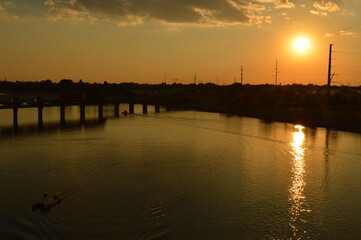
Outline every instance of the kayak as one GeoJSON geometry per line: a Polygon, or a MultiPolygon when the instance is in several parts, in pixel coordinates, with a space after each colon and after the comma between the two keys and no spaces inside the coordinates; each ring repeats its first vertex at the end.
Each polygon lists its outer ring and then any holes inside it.
{"type": "Polygon", "coordinates": [[[50,197],[50,199],[44,206],[44,208],[50,208],[61,202],[64,198],[64,195],[63,194],[58,194],[55,198],[54,196],[50,197]]]}
{"type": "Polygon", "coordinates": [[[32,205],[33,212],[39,209],[42,210],[49,210],[53,207],[58,204],[64,199],[64,195],[60,193],[56,195],[48,197],[45,202],[46,203],[40,202],[32,205]]]}

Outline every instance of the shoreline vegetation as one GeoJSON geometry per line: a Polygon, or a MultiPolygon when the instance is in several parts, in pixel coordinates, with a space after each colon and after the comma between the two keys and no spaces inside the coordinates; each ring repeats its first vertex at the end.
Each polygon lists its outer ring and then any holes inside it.
{"type": "Polygon", "coordinates": [[[111,84],[106,82],[98,83],[74,82],[70,79],[64,79],[57,83],[48,80],[37,82],[19,82],[0,81],[0,104],[9,103],[14,96],[21,102],[25,102],[40,96],[45,101],[68,101],[109,102],[113,101],[141,103],[146,102],[151,104],[156,102],[176,110],[192,110],[214,112],[262,119],[266,121],[272,121],[287,122],[312,127],[321,127],[361,133],[361,86],[356,87],[346,86],[331,86],[330,95],[327,95],[327,86],[292,84],[294,85],[242,85],[238,83],[220,86],[211,83],[203,84],[149,84],[127,83],[111,84]]]}

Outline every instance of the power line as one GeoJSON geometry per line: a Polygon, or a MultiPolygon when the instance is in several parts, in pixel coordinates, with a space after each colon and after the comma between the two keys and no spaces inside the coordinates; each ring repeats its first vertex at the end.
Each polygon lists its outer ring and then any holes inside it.
{"type": "Polygon", "coordinates": [[[357,52],[353,52],[341,51],[334,51],[334,53],[339,53],[348,54],[352,54],[361,55],[361,53],[357,52]]]}

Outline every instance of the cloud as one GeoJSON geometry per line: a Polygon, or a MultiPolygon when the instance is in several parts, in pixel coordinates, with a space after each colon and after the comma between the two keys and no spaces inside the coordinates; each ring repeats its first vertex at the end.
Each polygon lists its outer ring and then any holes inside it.
{"type": "MultiPolygon", "coordinates": [[[[19,17],[15,15],[8,13],[7,8],[1,5],[0,6],[0,20],[3,19],[18,19],[19,17]]],[[[10,6],[11,4],[11,2],[6,2],[5,5],[10,6]]]]}
{"type": "Polygon", "coordinates": [[[255,4],[251,2],[248,3],[244,5],[243,4],[243,9],[246,9],[254,11],[262,11],[266,9],[267,8],[263,5],[259,4],[255,4]]]}
{"type": "Polygon", "coordinates": [[[325,33],[323,36],[327,38],[333,37],[335,35],[331,33],[325,33]]]}
{"type": "Polygon", "coordinates": [[[276,7],[274,8],[293,8],[296,6],[293,3],[288,0],[255,0],[255,2],[262,3],[274,3],[272,4],[276,7]]]}
{"type": "Polygon", "coordinates": [[[61,7],[61,8],[54,7],[50,7],[49,10],[50,15],[49,13],[48,19],[52,21],[66,20],[70,20],[76,22],[81,22],[86,21],[92,23],[94,23],[97,19],[93,17],[86,11],[70,9],[71,8],[65,8],[61,7]]]}
{"type": "MultiPolygon", "coordinates": [[[[96,21],[100,20],[113,21],[120,25],[135,25],[140,24],[147,20],[164,23],[164,24],[173,25],[187,24],[205,26],[218,26],[242,24],[250,24],[264,22],[270,22],[270,17],[263,15],[262,11],[265,10],[265,6],[260,4],[254,3],[244,0],[55,0],[45,0],[44,5],[48,8],[49,14],[48,18],[52,21],[69,19],[77,22],[86,21],[96,21]]],[[[293,7],[294,5],[286,0],[277,0],[276,7],[293,7]]],[[[269,2],[269,0],[260,0],[257,2],[269,2]]]]}
{"type": "Polygon", "coordinates": [[[356,37],[357,33],[356,32],[348,31],[340,30],[339,33],[341,36],[347,36],[356,37]]]}
{"type": "Polygon", "coordinates": [[[334,37],[335,35],[342,36],[356,37],[357,35],[357,33],[352,31],[340,30],[334,33],[325,33],[323,36],[327,38],[334,37]]]}
{"type": "Polygon", "coordinates": [[[326,12],[315,10],[310,10],[310,13],[315,15],[326,16],[329,14],[326,12]]]}
{"type": "Polygon", "coordinates": [[[263,23],[272,23],[272,21],[271,16],[265,15],[262,12],[266,10],[266,8],[265,6],[261,4],[257,4],[250,2],[247,3],[242,5],[242,8],[246,10],[246,16],[247,16],[249,20],[247,24],[248,25],[259,25],[263,23]]]}
{"type": "Polygon", "coordinates": [[[290,20],[290,18],[287,14],[286,12],[282,12],[281,15],[281,17],[282,15],[285,20],[290,20]]]}
{"type": "Polygon", "coordinates": [[[44,0],[44,6],[53,6],[55,4],[54,1],[50,0],[46,0],[45,2],[44,0]]]}
{"type": "Polygon", "coordinates": [[[339,6],[335,3],[331,1],[323,2],[325,1],[319,2],[315,1],[313,5],[313,7],[320,11],[325,12],[335,12],[340,10],[339,6]]]}
{"type": "Polygon", "coordinates": [[[249,17],[250,21],[249,20],[249,25],[259,25],[265,22],[266,23],[272,23],[272,21],[271,16],[264,16],[253,13],[251,13],[247,15],[249,17]]]}
{"type": "Polygon", "coordinates": [[[313,8],[314,6],[315,10],[310,10],[310,13],[316,15],[323,16],[327,16],[329,12],[335,12],[340,10],[339,6],[335,3],[331,1],[326,1],[328,2],[323,1],[321,2],[315,1],[313,5],[313,8]]]}
{"type": "Polygon", "coordinates": [[[278,8],[294,8],[295,6],[295,5],[287,0],[274,0],[275,7],[278,8]]]}

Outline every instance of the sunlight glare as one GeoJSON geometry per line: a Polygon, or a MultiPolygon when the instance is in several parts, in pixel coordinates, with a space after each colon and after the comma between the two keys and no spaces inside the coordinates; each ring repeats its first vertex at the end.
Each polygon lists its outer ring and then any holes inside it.
{"type": "Polygon", "coordinates": [[[293,43],[293,47],[295,51],[302,53],[303,53],[309,50],[310,48],[310,40],[308,38],[302,37],[298,37],[300,38],[295,39],[293,43]]]}
{"type": "Polygon", "coordinates": [[[311,211],[307,208],[306,201],[306,197],[304,193],[304,189],[306,185],[305,178],[306,171],[305,168],[305,161],[304,157],[305,153],[305,148],[304,144],[305,140],[304,127],[300,125],[296,125],[295,130],[292,135],[293,136],[292,141],[290,144],[292,148],[291,154],[293,155],[292,168],[292,177],[291,181],[292,183],[289,190],[289,200],[291,204],[290,211],[290,220],[289,224],[292,229],[295,239],[301,239],[301,237],[304,232],[301,231],[300,225],[304,220],[301,213],[305,213],[311,211]]]}
{"type": "Polygon", "coordinates": [[[298,129],[296,130],[300,131],[304,129],[304,126],[300,125],[295,125],[295,129],[298,129]]]}

